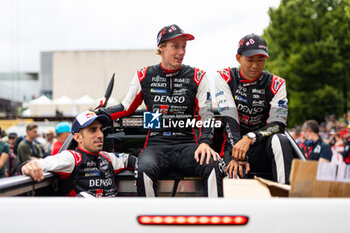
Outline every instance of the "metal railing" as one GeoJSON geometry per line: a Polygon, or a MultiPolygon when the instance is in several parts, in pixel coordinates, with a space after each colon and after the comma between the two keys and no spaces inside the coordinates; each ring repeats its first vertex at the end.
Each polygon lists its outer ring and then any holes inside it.
{"type": "Polygon", "coordinates": [[[57,191],[57,186],[58,188],[57,181],[57,176],[52,173],[48,172],[47,172],[45,173],[44,174],[44,178],[42,181],[38,182],[34,181],[31,177],[25,176],[15,176],[11,177],[3,178],[0,179],[0,196],[19,196],[23,195],[28,196],[36,196],[38,191],[43,188],[50,187],[52,191],[53,192],[57,191]]]}

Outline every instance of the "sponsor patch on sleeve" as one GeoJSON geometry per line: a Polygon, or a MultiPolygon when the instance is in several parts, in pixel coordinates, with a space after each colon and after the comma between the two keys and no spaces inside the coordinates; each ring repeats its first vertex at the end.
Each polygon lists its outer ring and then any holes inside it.
{"type": "Polygon", "coordinates": [[[194,73],[194,80],[198,86],[200,83],[202,78],[204,77],[205,73],[204,71],[197,68],[195,68],[194,73]]]}
{"type": "Polygon", "coordinates": [[[137,70],[137,74],[140,82],[146,77],[146,72],[148,67],[144,67],[139,70],[137,70]]]}
{"type": "Polygon", "coordinates": [[[227,84],[231,79],[230,68],[226,68],[220,71],[218,71],[223,79],[224,79],[227,84]]]}
{"type": "Polygon", "coordinates": [[[271,91],[273,92],[274,96],[278,91],[282,85],[285,81],[284,79],[279,77],[275,75],[273,75],[271,85],[271,91]]]}
{"type": "Polygon", "coordinates": [[[278,105],[278,107],[288,108],[288,101],[283,100],[279,100],[278,105]]]}

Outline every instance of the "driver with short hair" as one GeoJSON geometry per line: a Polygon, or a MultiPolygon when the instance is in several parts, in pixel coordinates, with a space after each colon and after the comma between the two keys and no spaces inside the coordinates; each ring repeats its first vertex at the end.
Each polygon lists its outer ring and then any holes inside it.
{"type": "Polygon", "coordinates": [[[220,159],[219,155],[211,148],[213,136],[213,128],[211,124],[201,127],[198,139],[195,133],[194,128],[187,122],[193,120],[197,114],[200,121],[205,122],[213,120],[213,113],[211,109],[211,98],[208,78],[205,72],[197,68],[182,64],[185,55],[187,42],[194,39],[193,35],[186,33],[176,24],[162,27],[157,36],[157,54],[161,56],[161,64],[145,67],[137,71],[131,83],[131,87],[121,104],[106,109],[101,108],[96,112],[108,114],[114,120],[132,114],[144,100],[148,111],[153,112],[148,124],[154,128],[150,127],[144,147],[140,154],[136,170],[138,196],[146,196],[150,197],[157,196],[157,181],[159,177],[173,170],[178,171],[187,176],[202,176],[205,194],[210,197],[222,196],[222,174],[219,163],[220,159]]]}
{"type": "Polygon", "coordinates": [[[117,195],[117,188],[115,182],[115,173],[127,167],[133,168],[136,161],[136,157],[122,153],[109,153],[102,151],[104,136],[103,131],[103,127],[109,123],[109,119],[104,115],[96,115],[94,112],[86,111],[79,114],[73,122],[71,132],[78,145],[75,150],[65,150],[53,156],[49,156],[43,159],[33,160],[23,165],[20,169],[22,174],[30,176],[37,181],[44,179],[43,172],[53,172],[59,175],[62,180],[62,184],[60,188],[62,193],[68,196],[86,195],[87,194],[97,197],[107,196],[108,197],[113,197],[117,195]]]}
{"type": "Polygon", "coordinates": [[[226,68],[218,71],[217,77],[215,81],[216,87],[216,99],[224,126],[226,139],[224,148],[222,152],[226,163],[228,163],[227,170],[230,177],[235,176],[239,173],[241,177],[247,175],[249,171],[264,173],[272,173],[272,179],[281,183],[289,183],[289,176],[293,157],[290,143],[284,133],[288,113],[286,85],[285,80],[275,75],[263,70],[266,60],[269,56],[267,50],[268,50],[266,41],[260,35],[249,34],[239,41],[236,59],[241,66],[238,68],[226,68]]]}

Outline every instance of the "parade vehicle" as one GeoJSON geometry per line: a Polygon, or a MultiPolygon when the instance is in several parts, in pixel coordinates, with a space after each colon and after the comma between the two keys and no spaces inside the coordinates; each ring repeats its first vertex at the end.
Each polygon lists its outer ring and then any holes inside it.
{"type": "MultiPolygon", "coordinates": [[[[159,198],[146,198],[136,197],[135,179],[131,170],[123,170],[115,176],[118,190],[118,198],[71,198],[59,196],[59,184],[58,177],[51,173],[45,173],[42,181],[36,182],[27,176],[18,176],[0,179],[0,205],[3,210],[1,216],[1,232],[101,232],[105,233],[114,232],[243,232],[348,232],[346,221],[348,217],[350,206],[350,200],[345,198],[316,198],[274,197],[268,198],[248,195],[244,197],[232,198],[226,197],[225,193],[238,191],[227,186],[222,198],[204,198],[199,177],[186,177],[179,173],[170,173],[158,180],[159,198]]],[[[119,119],[104,129],[105,139],[105,150],[112,152],[116,151],[137,154],[142,147],[148,131],[143,128],[143,114],[145,110],[139,109],[131,116],[119,119]]],[[[294,159],[305,160],[304,155],[286,130],[286,134],[292,145],[294,159]]],[[[221,145],[223,132],[220,128],[215,130],[216,143],[213,148],[218,151],[221,145]]],[[[72,149],[76,146],[75,141],[70,136],[60,150],[72,149]]],[[[248,179],[257,176],[271,180],[271,174],[263,173],[256,174],[250,173],[248,179]]],[[[111,93],[112,85],[110,85],[100,106],[105,106],[111,93]]],[[[220,120],[219,114],[215,110],[215,118],[220,120]]]]}

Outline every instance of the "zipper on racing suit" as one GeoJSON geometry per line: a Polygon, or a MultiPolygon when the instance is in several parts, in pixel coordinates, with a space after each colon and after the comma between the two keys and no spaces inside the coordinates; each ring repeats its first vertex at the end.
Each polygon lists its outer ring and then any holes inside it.
{"type": "Polygon", "coordinates": [[[173,93],[173,76],[171,76],[169,77],[170,81],[170,86],[171,96],[173,93]]]}

